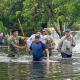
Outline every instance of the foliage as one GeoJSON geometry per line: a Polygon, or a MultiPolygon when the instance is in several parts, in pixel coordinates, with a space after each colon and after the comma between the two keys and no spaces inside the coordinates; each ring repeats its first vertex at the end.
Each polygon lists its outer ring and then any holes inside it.
{"type": "Polygon", "coordinates": [[[59,24],[61,30],[63,30],[63,25],[65,24],[66,27],[71,27],[72,29],[72,25],[75,29],[77,28],[75,28],[76,26],[77,25],[73,26],[73,24],[74,24],[78,22],[79,24],[80,20],[80,0],[0,0],[0,20],[3,24],[3,26],[7,28],[9,31],[14,28],[22,29],[21,28],[21,26],[24,31],[26,35],[34,33],[33,32],[41,30],[44,26],[45,27],[47,26],[45,25],[52,24],[52,28],[54,25],[56,24],[54,23],[59,24]],[[19,24],[18,20],[19,18],[20,22],[19,24]]]}

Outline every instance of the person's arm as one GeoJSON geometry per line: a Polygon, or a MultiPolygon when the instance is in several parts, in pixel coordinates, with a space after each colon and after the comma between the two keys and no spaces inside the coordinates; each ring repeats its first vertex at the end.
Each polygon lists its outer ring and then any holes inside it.
{"type": "Polygon", "coordinates": [[[45,54],[48,56],[46,57],[48,61],[49,59],[49,51],[47,45],[41,42],[41,44],[44,51],[45,49],[45,54]]]}
{"type": "Polygon", "coordinates": [[[72,36],[72,42],[71,46],[73,47],[77,46],[76,45],[74,38],[72,36]]]}
{"type": "Polygon", "coordinates": [[[59,42],[57,48],[58,52],[62,51],[61,50],[61,46],[62,48],[63,41],[65,38],[66,37],[62,37],[59,42]]]}
{"type": "Polygon", "coordinates": [[[24,47],[14,44],[12,45],[16,48],[22,48],[24,47]]]}
{"type": "Polygon", "coordinates": [[[18,48],[25,48],[22,46],[18,46],[20,45],[15,44],[14,40],[11,38],[9,41],[9,45],[10,43],[13,47],[18,48]]]}
{"type": "Polygon", "coordinates": [[[25,37],[21,36],[17,36],[23,40],[27,37],[25,37]]]}
{"type": "Polygon", "coordinates": [[[46,51],[47,59],[48,61],[49,59],[49,51],[47,47],[45,50],[46,51]]]}

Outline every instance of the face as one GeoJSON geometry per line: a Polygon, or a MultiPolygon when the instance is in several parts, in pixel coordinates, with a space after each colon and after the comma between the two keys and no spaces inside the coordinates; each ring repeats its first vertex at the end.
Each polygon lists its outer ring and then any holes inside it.
{"type": "Polygon", "coordinates": [[[16,31],[12,34],[15,36],[18,36],[18,31],[16,31]]]}
{"type": "Polygon", "coordinates": [[[71,32],[65,32],[65,34],[68,38],[71,34],[71,32]]]}
{"type": "Polygon", "coordinates": [[[43,31],[42,34],[46,35],[46,31],[43,31]]]}
{"type": "Polygon", "coordinates": [[[35,38],[35,41],[38,42],[39,42],[40,38],[35,38]]]}

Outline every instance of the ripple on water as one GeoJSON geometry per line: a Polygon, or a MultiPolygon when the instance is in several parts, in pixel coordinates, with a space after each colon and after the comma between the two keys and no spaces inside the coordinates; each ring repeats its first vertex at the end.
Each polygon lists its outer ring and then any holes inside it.
{"type": "Polygon", "coordinates": [[[22,56],[17,59],[12,59],[5,56],[0,56],[0,61],[3,60],[5,61],[1,62],[0,63],[0,80],[80,80],[80,61],[79,57],[77,60],[77,58],[69,59],[61,59],[60,57],[55,59],[56,58],[51,58],[51,61],[47,62],[46,61],[42,62],[33,62],[31,61],[32,57],[31,56],[27,56],[26,58],[26,56],[22,56]],[[11,59],[11,63],[10,61],[11,59]],[[22,62],[19,62],[20,61],[22,62]]]}

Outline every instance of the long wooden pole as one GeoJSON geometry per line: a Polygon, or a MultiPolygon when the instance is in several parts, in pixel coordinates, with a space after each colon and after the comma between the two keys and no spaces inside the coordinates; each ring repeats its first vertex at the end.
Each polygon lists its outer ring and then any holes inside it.
{"type": "Polygon", "coordinates": [[[20,27],[23,37],[24,35],[23,28],[21,24],[19,17],[18,20],[20,27]]]}

